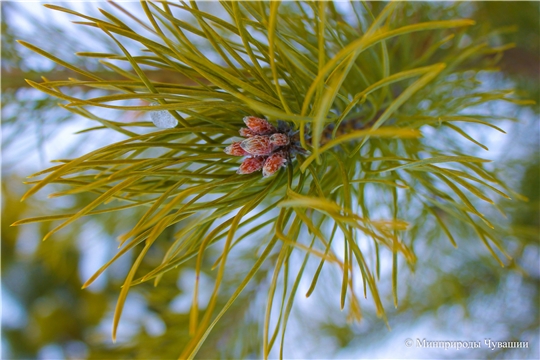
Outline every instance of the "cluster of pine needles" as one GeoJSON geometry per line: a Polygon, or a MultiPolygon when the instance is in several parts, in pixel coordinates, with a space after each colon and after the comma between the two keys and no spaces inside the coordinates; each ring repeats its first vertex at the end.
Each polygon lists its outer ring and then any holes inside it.
{"type": "Polygon", "coordinates": [[[96,121],[99,125],[86,131],[122,133],[126,138],[35,174],[26,198],[50,184],[60,184],[65,189],[51,196],[65,196],[82,193],[94,194],[94,199],[76,213],[25,219],[15,224],[48,221],[60,222],[46,237],[86,216],[106,213],[116,217],[136,208],[143,210],[131,229],[121,236],[119,252],[84,284],[88,286],[117,259],[131,250],[138,253],[121,289],[114,318],[113,340],[130,287],[148,281],[158,283],[163,274],[191,260],[199,274],[209,247],[223,247],[213,266],[217,271],[213,292],[203,316],[199,313],[198,280],[195,285],[190,316],[190,341],[179,357],[193,358],[208,334],[265,262],[274,261],[264,322],[263,356],[267,358],[280,331],[283,337],[288,316],[301,279],[311,281],[307,297],[313,292],[325,264],[341,271],[340,307],[349,306],[351,319],[361,318],[357,287],[363,287],[363,295],[372,299],[380,316],[384,317],[384,309],[377,283],[380,276],[380,258],[385,252],[391,256],[394,303],[398,305],[397,288],[398,257],[413,266],[416,259],[409,234],[416,226],[406,209],[418,209],[415,216],[430,217],[455,246],[452,228],[458,224],[471,227],[496,259],[506,254],[497,236],[499,230],[479,209],[479,200],[497,206],[490,196],[507,197],[513,193],[485,166],[489,160],[473,156],[455,138],[461,137],[480,147],[486,147],[470,136],[466,129],[485,127],[493,131],[503,131],[492,123],[500,119],[477,110],[494,101],[524,102],[513,97],[511,91],[482,89],[478,73],[494,71],[497,59],[508,46],[490,47],[491,34],[476,31],[474,22],[467,19],[428,19],[417,5],[390,1],[374,8],[373,3],[353,2],[347,18],[330,2],[231,2],[211,3],[223,13],[201,11],[197,2],[141,2],[138,15],[112,3],[118,15],[102,10],[103,20],[55,5],[45,6],[80,18],[76,23],[106,33],[118,46],[118,54],[86,52],[77,55],[97,59],[117,77],[108,80],[66,62],[32,44],[21,41],[23,45],[78,74],[79,78],[28,83],[37,89],[61,100],[63,109],[96,121]],[[272,176],[264,179],[260,173],[238,175],[239,158],[224,154],[225,147],[237,140],[244,116],[259,116],[275,124],[281,119],[299,131],[302,148],[309,150],[272,176]],[[236,245],[250,239],[257,258],[223,308],[216,309],[216,299],[227,270],[227,261],[236,245]],[[102,108],[146,114],[166,110],[179,124],[171,129],[158,129],[149,121],[122,122],[104,119],[94,112],[102,108]],[[155,241],[171,241],[161,264],[145,275],[136,271],[155,241]],[[294,251],[305,255],[293,285],[277,291],[290,270],[286,263],[294,251]],[[81,87],[101,91],[102,96],[90,98],[73,95],[81,87]],[[170,83],[151,78],[152,69],[170,74],[170,83]],[[320,262],[314,273],[304,271],[309,258],[320,262]],[[173,240],[159,237],[172,226],[175,230],[173,240]],[[281,302],[279,314],[272,314],[273,302],[281,302]],[[424,128],[432,135],[423,137],[424,128]],[[405,15],[413,8],[415,16],[405,15]]]}

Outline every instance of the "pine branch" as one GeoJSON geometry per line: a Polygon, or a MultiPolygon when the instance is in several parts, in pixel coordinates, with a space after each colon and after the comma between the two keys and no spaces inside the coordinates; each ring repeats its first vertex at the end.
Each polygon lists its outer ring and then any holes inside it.
{"type": "Polygon", "coordinates": [[[153,279],[156,286],[164,274],[195,258],[198,275],[213,248],[222,246],[213,268],[217,270],[214,288],[204,315],[199,315],[197,279],[190,316],[190,340],[179,357],[193,358],[218,321],[264,265],[270,263],[275,269],[269,291],[263,342],[263,357],[269,357],[275,341],[281,337],[281,355],[287,322],[300,283],[308,276],[312,279],[308,295],[313,292],[324,263],[337,267],[341,273],[340,307],[348,306],[352,318],[361,318],[357,288],[370,295],[379,317],[387,319],[378,284],[382,256],[391,256],[394,305],[399,306],[397,283],[398,259],[404,259],[412,268],[417,260],[413,249],[414,234],[424,222],[414,220],[408,208],[436,222],[454,245],[453,228],[467,225],[502,266],[510,257],[498,239],[504,230],[484,214],[481,202],[495,204],[491,197],[515,195],[486,165],[490,160],[478,157],[467,146],[453,146],[456,133],[479,147],[486,147],[467,133],[472,126],[496,128],[496,116],[477,115],[477,108],[498,101],[527,104],[507,90],[485,90],[480,87],[479,72],[494,69],[496,59],[506,49],[488,47],[490,34],[478,32],[470,19],[433,19],[417,9],[414,17],[404,16],[411,4],[390,2],[379,12],[355,2],[351,5],[359,21],[348,25],[334,7],[325,2],[287,3],[222,2],[226,18],[200,10],[197,3],[141,2],[140,28],[132,29],[124,22],[125,10],[116,15],[102,10],[102,20],[56,6],[48,6],[84,19],[78,24],[103,32],[119,46],[119,55],[86,52],[85,56],[107,59],[120,57],[133,71],[110,66],[124,81],[109,77],[111,72],[89,72],[25,42],[25,46],[89,79],[77,80],[57,75],[41,82],[27,81],[32,87],[62,100],[65,108],[94,120],[99,118],[87,109],[98,108],[154,114],[158,130],[149,121],[128,124],[106,121],[89,131],[118,131],[127,138],[40,172],[23,200],[50,184],[64,185],[53,197],[85,193],[97,195],[76,213],[22,220],[13,224],[62,220],[45,238],[85,216],[102,213],[122,214],[129,209],[140,209],[142,214],[120,239],[121,250],[84,285],[88,286],[123,254],[144,244],[124,281],[114,318],[113,340],[130,287],[153,279]],[[262,231],[270,235],[257,246],[260,251],[228,300],[219,308],[218,296],[238,243],[262,231]],[[178,229],[161,264],[143,275],[139,268],[150,248],[170,229],[178,229]],[[99,97],[68,93],[63,88],[84,87],[103,91],[99,97]],[[303,257],[298,268],[290,269],[289,260],[299,252],[303,257]],[[135,54],[124,44],[134,42],[143,50],[135,54]],[[314,274],[308,274],[308,262],[321,263],[314,274]],[[278,314],[271,306],[281,298],[278,314]],[[191,16],[191,22],[181,20],[180,13],[191,16]],[[284,283],[277,295],[278,280],[284,283]],[[434,139],[422,133],[435,133],[434,139]]]}

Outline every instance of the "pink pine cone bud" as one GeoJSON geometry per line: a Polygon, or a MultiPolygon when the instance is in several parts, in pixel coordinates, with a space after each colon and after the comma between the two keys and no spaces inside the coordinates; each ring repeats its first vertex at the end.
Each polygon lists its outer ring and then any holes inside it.
{"type": "Polygon", "coordinates": [[[244,156],[249,155],[241,146],[241,142],[233,142],[232,144],[224,149],[224,152],[229,155],[238,156],[244,156]]]}
{"type": "Polygon", "coordinates": [[[240,136],[245,137],[251,137],[255,135],[256,135],[253,131],[247,128],[241,128],[239,131],[240,136]]]}
{"type": "Polygon", "coordinates": [[[263,177],[268,177],[274,174],[290,160],[294,159],[297,154],[309,154],[306,150],[302,148],[299,137],[299,132],[294,130],[287,122],[277,120],[277,128],[264,119],[253,116],[246,116],[243,120],[248,127],[239,129],[239,135],[245,138],[243,141],[235,141],[225,148],[225,152],[229,155],[245,157],[236,173],[241,174],[249,174],[262,169],[262,173],[263,177]]]}
{"type": "Polygon", "coordinates": [[[256,135],[249,138],[241,142],[240,147],[251,155],[262,156],[271,154],[274,148],[273,144],[271,142],[269,137],[267,136],[256,135]]]}
{"type": "Polygon", "coordinates": [[[244,123],[248,126],[248,128],[258,135],[265,135],[273,133],[277,131],[275,127],[268,122],[267,120],[255,117],[256,116],[247,116],[243,118],[244,123]]]}
{"type": "Polygon", "coordinates": [[[287,160],[284,153],[282,152],[277,152],[268,157],[264,163],[263,170],[263,177],[267,177],[272,175],[276,172],[287,163],[287,160]]]}
{"type": "Polygon", "coordinates": [[[271,134],[270,139],[271,143],[276,146],[285,146],[289,144],[289,137],[285,134],[280,133],[276,133],[272,135],[271,134]]]}
{"type": "Polygon", "coordinates": [[[246,158],[242,163],[237,171],[238,174],[249,174],[256,171],[260,170],[263,166],[265,159],[262,157],[252,157],[250,158],[246,158]]]}

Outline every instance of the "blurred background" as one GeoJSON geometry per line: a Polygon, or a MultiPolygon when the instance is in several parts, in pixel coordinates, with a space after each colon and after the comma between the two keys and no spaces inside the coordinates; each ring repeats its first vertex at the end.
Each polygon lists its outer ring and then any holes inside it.
{"type": "MultiPolygon", "coordinates": [[[[71,225],[44,243],[40,239],[52,228],[49,222],[10,227],[14,221],[27,217],[74,212],[90,200],[86,195],[47,200],[47,190],[23,202],[19,200],[28,187],[26,177],[49,166],[51,160],[74,157],[116,140],[113,135],[105,137],[89,132],[73,134],[96,125],[90,120],[76,116],[57,106],[58,101],[29,87],[23,79],[40,80],[41,75],[51,80],[68,78],[71,73],[16,43],[17,38],[32,42],[38,37],[40,45],[60,58],[108,76],[107,68],[96,66],[96,60],[74,56],[76,51],[115,52],[115,47],[108,38],[69,23],[73,19],[35,3],[2,2],[2,264],[2,359],[161,359],[176,358],[186,341],[193,282],[194,262],[189,262],[164,276],[158,288],[146,283],[135,287],[128,297],[115,345],[111,340],[112,315],[120,287],[132,261],[130,252],[114,264],[89,288],[81,290],[82,284],[117,252],[117,236],[130,226],[130,217],[93,216],[71,225]]],[[[434,246],[416,246],[415,250],[420,261],[414,270],[404,267],[400,273],[400,304],[396,310],[392,305],[391,283],[381,282],[391,330],[379,319],[368,301],[362,304],[363,320],[350,324],[335,299],[324,295],[334,287],[331,276],[306,300],[302,283],[288,324],[285,348],[285,358],[540,358],[539,340],[540,268],[539,258],[540,206],[539,92],[540,76],[540,2],[467,2],[458,6],[460,13],[477,21],[477,26],[511,29],[500,34],[501,44],[512,42],[517,45],[506,52],[499,64],[501,72],[485,74],[484,86],[504,86],[515,90],[521,97],[536,100],[536,105],[521,107],[506,103],[491,110],[520,122],[504,121],[500,125],[508,135],[483,138],[500,170],[500,176],[530,201],[506,201],[499,205],[507,211],[510,231],[502,240],[515,262],[502,269],[480,243],[469,239],[472,235],[463,230],[456,250],[427,223],[423,241],[434,246]],[[431,340],[494,341],[528,341],[528,349],[496,349],[452,350],[407,348],[404,344],[406,338],[431,340]]],[[[269,266],[261,271],[215,328],[199,353],[198,358],[258,358],[262,345],[261,314],[266,298],[269,266]]],[[[155,246],[144,260],[142,270],[151,269],[160,263],[165,248],[155,246]]],[[[66,5],[83,13],[98,15],[97,7],[110,8],[111,4],[89,2],[66,5]]],[[[202,278],[201,303],[211,290],[215,273],[208,272],[202,278]]],[[[421,11],[438,11],[447,3],[423,3],[421,11]]],[[[335,7],[346,16],[349,3],[339,2],[335,7]]],[[[238,261],[232,271],[243,272],[242,261],[238,261]]],[[[137,14],[137,3],[123,3],[137,14]]],[[[133,121],[132,114],[114,121],[133,121]]],[[[225,282],[222,293],[229,293],[225,282]]]]}

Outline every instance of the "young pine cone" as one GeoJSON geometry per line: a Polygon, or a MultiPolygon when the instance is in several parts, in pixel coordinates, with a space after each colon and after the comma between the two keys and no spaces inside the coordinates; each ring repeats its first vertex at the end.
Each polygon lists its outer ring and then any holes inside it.
{"type": "Polygon", "coordinates": [[[234,142],[229,146],[225,148],[225,153],[235,156],[246,156],[237,172],[240,174],[248,174],[262,169],[263,177],[267,177],[272,175],[294,158],[299,153],[306,154],[306,151],[301,146],[299,141],[298,132],[294,132],[289,124],[283,121],[278,121],[278,127],[276,128],[266,120],[252,116],[248,116],[243,119],[248,128],[241,128],[239,132],[241,136],[246,138],[246,140],[234,142]]]}

